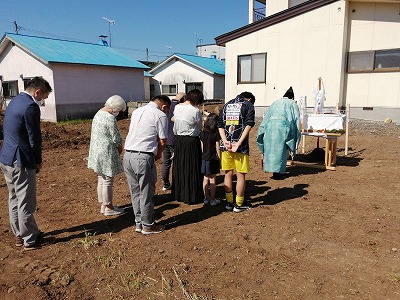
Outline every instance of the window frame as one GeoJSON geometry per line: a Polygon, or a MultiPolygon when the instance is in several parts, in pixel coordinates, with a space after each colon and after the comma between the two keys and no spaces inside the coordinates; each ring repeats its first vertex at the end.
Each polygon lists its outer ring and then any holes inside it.
{"type": "Polygon", "coordinates": [[[178,86],[177,84],[161,84],[161,94],[164,95],[175,95],[177,94],[178,86]],[[164,87],[168,87],[168,92],[164,92],[164,87]]]}
{"type": "Polygon", "coordinates": [[[389,67],[379,67],[377,64],[377,59],[380,55],[385,53],[386,52],[392,52],[396,53],[397,52],[400,58],[400,55],[400,49],[394,49],[371,50],[365,51],[358,51],[348,52],[347,55],[347,67],[346,69],[348,74],[363,73],[372,73],[395,72],[400,72],[400,59],[399,60],[399,66],[389,67]],[[349,69],[353,66],[351,65],[352,61],[352,56],[360,55],[364,55],[362,54],[368,54],[373,55],[373,60],[371,61],[371,65],[367,66],[369,68],[363,69],[349,69]]]}
{"type": "MultiPolygon", "coordinates": [[[[375,51],[374,68],[377,71],[400,71],[400,49],[389,49],[387,50],[379,50],[375,51]],[[397,66],[383,67],[379,67],[378,63],[381,61],[378,61],[378,57],[380,58],[382,54],[388,53],[391,52],[394,54],[397,54],[398,58],[397,62],[397,66]]],[[[382,63],[384,62],[383,60],[382,63]]]]}
{"type": "Polygon", "coordinates": [[[201,91],[202,92],[203,92],[203,88],[204,88],[203,82],[185,82],[185,92],[186,94],[190,91],[194,89],[197,89],[201,91]]]}
{"type": "Polygon", "coordinates": [[[267,52],[259,52],[261,53],[257,53],[238,55],[237,60],[237,84],[253,84],[266,83],[267,63],[267,56],[268,58],[267,52]],[[254,79],[255,75],[254,73],[255,69],[254,65],[256,56],[261,56],[259,55],[264,55],[264,59],[263,74],[262,73],[263,79],[261,80],[256,80],[254,79]],[[250,75],[250,80],[242,80],[242,66],[241,59],[242,59],[246,57],[250,57],[250,71],[249,69],[250,75]]]}
{"type": "Polygon", "coordinates": [[[19,93],[18,80],[10,80],[8,81],[2,81],[2,88],[3,96],[5,100],[9,100],[18,95],[19,93]],[[15,95],[11,95],[10,88],[10,84],[15,84],[16,91],[15,95]]]}

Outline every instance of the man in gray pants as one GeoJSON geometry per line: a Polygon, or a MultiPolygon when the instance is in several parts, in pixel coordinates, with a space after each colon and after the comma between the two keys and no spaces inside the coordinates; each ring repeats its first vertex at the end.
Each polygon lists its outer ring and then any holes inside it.
{"type": "Polygon", "coordinates": [[[4,135],[4,139],[2,147],[0,151],[0,166],[3,172],[9,191],[9,217],[12,231],[15,236],[15,245],[19,247],[24,246],[24,250],[32,250],[37,249],[47,244],[55,238],[44,239],[38,227],[34,217],[34,213],[36,209],[36,174],[41,170],[42,164],[42,139],[40,125],[40,116],[41,112],[39,107],[48,96],[52,90],[48,82],[42,78],[38,77],[33,77],[28,83],[25,91],[12,99],[5,112],[3,127],[4,135]]]}
{"type": "Polygon", "coordinates": [[[165,229],[164,225],[156,224],[154,218],[154,202],[155,186],[157,175],[155,161],[161,158],[164,149],[166,145],[167,129],[167,115],[171,102],[167,96],[161,95],[153,98],[148,104],[133,111],[128,134],[125,141],[125,152],[123,160],[124,170],[126,175],[131,197],[132,205],[135,217],[136,228],[135,231],[144,234],[152,234],[161,233],[165,229]]]}

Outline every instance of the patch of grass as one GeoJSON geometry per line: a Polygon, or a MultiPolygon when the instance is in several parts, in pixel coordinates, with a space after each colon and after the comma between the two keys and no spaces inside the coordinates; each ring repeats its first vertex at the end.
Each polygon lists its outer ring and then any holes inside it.
{"type": "Polygon", "coordinates": [[[58,272],[56,278],[52,281],[55,283],[59,283],[64,286],[68,286],[74,279],[73,275],[70,274],[66,271],[65,271],[63,266],[61,266],[59,271],[58,272]]]}
{"type": "Polygon", "coordinates": [[[400,283],[400,274],[398,273],[390,273],[388,276],[390,281],[400,283]]]}
{"type": "Polygon", "coordinates": [[[96,238],[96,233],[93,233],[93,234],[87,231],[85,231],[85,236],[83,239],[79,240],[79,243],[82,244],[86,251],[87,250],[92,246],[96,246],[100,245],[100,240],[96,238]]]}
{"type": "Polygon", "coordinates": [[[87,123],[92,122],[92,119],[66,119],[62,121],[56,123],[56,125],[61,126],[65,125],[76,124],[87,123]]]}
{"type": "Polygon", "coordinates": [[[149,285],[145,277],[140,275],[136,273],[122,273],[119,278],[122,288],[126,291],[139,290],[149,285]]]}
{"type": "Polygon", "coordinates": [[[117,264],[113,256],[111,255],[107,255],[105,256],[98,256],[96,259],[99,264],[104,268],[115,268],[117,264]]]}
{"type": "MultiPolygon", "coordinates": [[[[172,269],[175,276],[174,278],[167,278],[161,272],[161,280],[154,279],[148,276],[134,272],[124,273],[119,274],[114,280],[105,286],[106,291],[111,298],[115,299],[126,299],[127,295],[131,296],[141,297],[144,299],[175,299],[198,300],[214,300],[217,298],[206,296],[202,296],[189,291],[189,281],[180,278],[178,272],[174,266],[172,269]]],[[[183,268],[183,272],[187,273],[183,268]]]]}
{"type": "Polygon", "coordinates": [[[125,258],[125,254],[121,251],[117,251],[119,252],[114,252],[108,255],[101,256],[97,256],[96,261],[104,268],[114,268],[125,258]]]}

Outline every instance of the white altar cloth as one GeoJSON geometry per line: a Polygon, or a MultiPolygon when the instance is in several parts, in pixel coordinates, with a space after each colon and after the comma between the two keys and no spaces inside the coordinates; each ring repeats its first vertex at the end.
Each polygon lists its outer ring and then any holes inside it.
{"type": "Polygon", "coordinates": [[[346,119],[346,115],[342,114],[309,114],[304,116],[303,129],[308,130],[344,130],[345,126],[346,119]]]}

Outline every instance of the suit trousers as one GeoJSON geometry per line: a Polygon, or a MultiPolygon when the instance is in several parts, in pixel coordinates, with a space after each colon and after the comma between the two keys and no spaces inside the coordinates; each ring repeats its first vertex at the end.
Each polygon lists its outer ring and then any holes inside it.
{"type": "Polygon", "coordinates": [[[17,167],[15,162],[13,166],[7,166],[1,163],[0,164],[9,192],[9,218],[12,231],[15,236],[20,236],[24,241],[25,246],[35,243],[36,239],[40,232],[34,217],[34,213],[36,209],[36,169],[28,169],[24,167],[17,167]]]}
{"type": "Polygon", "coordinates": [[[126,175],[131,197],[136,226],[143,226],[144,228],[148,228],[154,225],[154,202],[155,186],[157,175],[157,173],[154,156],[146,153],[138,153],[125,151],[124,157],[123,159],[124,171],[126,175]]]}

